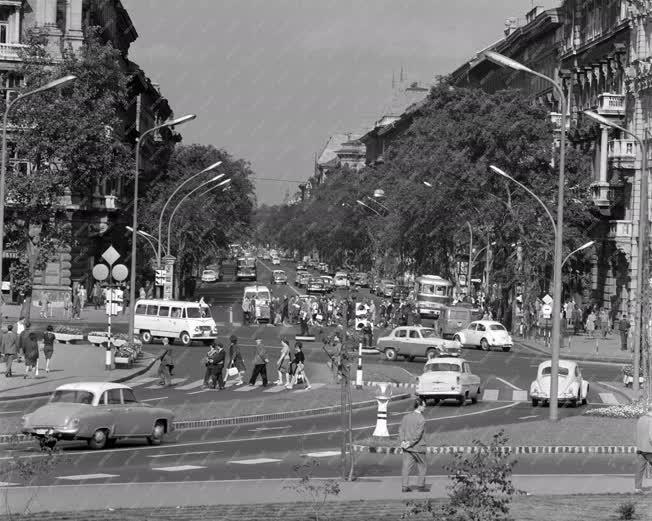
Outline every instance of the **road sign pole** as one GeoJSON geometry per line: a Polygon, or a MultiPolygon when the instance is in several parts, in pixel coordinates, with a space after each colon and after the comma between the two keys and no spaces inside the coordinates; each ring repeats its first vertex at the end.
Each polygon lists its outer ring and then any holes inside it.
{"type": "Polygon", "coordinates": [[[108,338],[105,359],[105,370],[112,370],[112,335],[111,331],[113,306],[112,300],[113,294],[113,280],[110,274],[109,276],[108,299],[108,327],[107,325],[108,338]]]}
{"type": "Polygon", "coordinates": [[[362,342],[359,342],[358,351],[358,364],[356,374],[356,389],[362,389],[363,385],[363,381],[362,358],[362,342]]]}

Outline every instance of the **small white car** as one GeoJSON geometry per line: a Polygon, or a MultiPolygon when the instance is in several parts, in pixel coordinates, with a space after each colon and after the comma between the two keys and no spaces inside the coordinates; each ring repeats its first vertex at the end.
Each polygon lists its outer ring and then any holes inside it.
{"type": "Polygon", "coordinates": [[[273,257],[272,258],[272,264],[275,265],[280,265],[280,258],[277,256],[273,257]]]}
{"type": "Polygon", "coordinates": [[[390,361],[396,360],[398,356],[402,356],[411,361],[418,356],[429,358],[432,356],[443,356],[454,357],[461,356],[461,345],[456,340],[446,340],[438,336],[436,329],[419,326],[400,326],[391,331],[389,335],[379,338],[377,342],[377,350],[384,354],[386,359],[390,361]]]}
{"type": "Polygon", "coordinates": [[[488,320],[478,320],[470,323],[468,327],[457,332],[454,336],[454,340],[456,340],[465,347],[473,347],[488,351],[495,347],[501,348],[503,351],[507,352],[511,350],[513,346],[513,341],[510,335],[504,326],[499,322],[488,320]]]}
{"type": "Polygon", "coordinates": [[[464,405],[468,399],[473,403],[477,403],[482,394],[481,381],[479,377],[471,372],[469,362],[464,359],[455,357],[429,358],[424,367],[424,372],[417,380],[416,395],[426,400],[433,399],[437,404],[440,400],[455,399],[459,405],[464,405]]]}
{"type": "MultiPolygon", "coordinates": [[[[566,360],[559,360],[558,385],[558,402],[564,402],[573,407],[580,405],[586,405],[589,391],[589,383],[582,378],[581,371],[577,362],[566,360]]],[[[539,364],[536,378],[532,383],[530,387],[530,397],[532,406],[537,406],[540,402],[543,404],[548,403],[550,398],[551,376],[551,361],[545,361],[539,364]]]]}
{"type": "Polygon", "coordinates": [[[347,276],[345,275],[340,274],[336,274],[334,278],[334,286],[337,288],[348,288],[349,286],[349,280],[347,276]]]}
{"type": "Polygon", "coordinates": [[[215,270],[209,269],[205,270],[203,270],[201,277],[201,281],[204,282],[216,282],[218,279],[218,275],[215,270]]]}

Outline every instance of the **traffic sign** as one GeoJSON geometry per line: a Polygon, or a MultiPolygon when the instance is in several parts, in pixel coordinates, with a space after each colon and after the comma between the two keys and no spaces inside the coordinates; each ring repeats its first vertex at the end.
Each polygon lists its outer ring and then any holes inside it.
{"type": "Polygon", "coordinates": [[[109,271],[108,267],[104,264],[98,264],[93,267],[92,274],[95,279],[99,281],[102,281],[107,279],[109,275],[109,271]]]}
{"type": "Polygon", "coordinates": [[[542,301],[546,304],[550,306],[553,302],[553,298],[550,295],[546,294],[542,299],[542,301]]]}
{"type": "Polygon", "coordinates": [[[541,309],[542,314],[544,319],[550,319],[552,314],[552,308],[553,307],[548,304],[544,304],[541,309]]]}
{"type": "Polygon", "coordinates": [[[127,277],[128,275],[128,271],[127,267],[123,264],[116,264],[112,269],[112,275],[113,277],[116,281],[120,282],[124,281],[127,277]]]}
{"type": "Polygon", "coordinates": [[[165,284],[166,274],[166,270],[164,269],[159,269],[157,270],[156,271],[156,285],[157,285],[161,286],[165,284]]]}
{"type": "Polygon", "coordinates": [[[111,246],[102,254],[102,258],[111,266],[115,263],[120,256],[120,255],[116,249],[112,246],[111,246]]]}

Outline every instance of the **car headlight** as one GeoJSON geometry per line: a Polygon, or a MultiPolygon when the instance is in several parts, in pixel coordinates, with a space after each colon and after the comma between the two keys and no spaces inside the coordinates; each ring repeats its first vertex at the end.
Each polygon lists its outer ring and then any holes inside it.
{"type": "Polygon", "coordinates": [[[66,418],[66,422],[65,420],[64,425],[66,428],[78,428],[80,424],[80,419],[75,417],[71,417],[73,418],[66,418]]]}

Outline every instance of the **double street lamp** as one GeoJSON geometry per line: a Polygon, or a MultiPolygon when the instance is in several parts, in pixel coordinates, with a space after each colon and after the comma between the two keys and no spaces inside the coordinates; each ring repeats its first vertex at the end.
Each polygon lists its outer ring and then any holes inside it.
{"type": "Polygon", "coordinates": [[[167,121],[146,131],[140,135],[136,144],[135,157],[135,169],[132,224],[131,228],[132,234],[132,239],[130,285],[130,304],[132,308],[129,319],[129,330],[128,335],[131,342],[133,340],[134,330],[134,316],[136,289],[136,285],[137,251],[136,244],[138,233],[138,185],[140,166],[140,149],[146,137],[160,129],[179,125],[195,119],[196,115],[191,114],[167,121]]]}
{"type": "MultiPolygon", "coordinates": [[[[17,102],[32,95],[59,87],[78,78],[74,75],[68,75],[49,82],[42,86],[19,95],[6,105],[3,118],[2,137],[1,163],[0,170],[0,287],[3,277],[4,234],[5,193],[7,166],[7,137],[8,117],[11,110],[17,102]]],[[[0,305],[2,304],[1,293],[0,289],[0,305]]]]}

